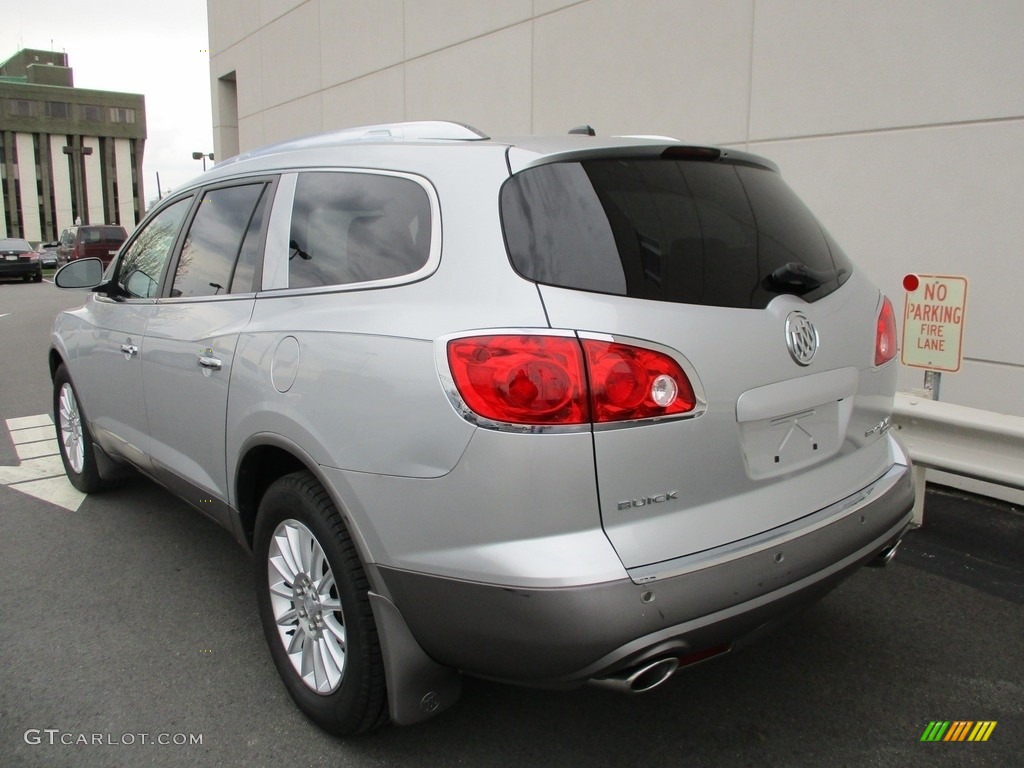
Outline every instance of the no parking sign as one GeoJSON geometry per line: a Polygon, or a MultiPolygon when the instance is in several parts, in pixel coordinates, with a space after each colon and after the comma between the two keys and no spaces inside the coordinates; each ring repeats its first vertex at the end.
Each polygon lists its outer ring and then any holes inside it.
{"type": "Polygon", "coordinates": [[[967,292],[967,278],[960,276],[926,275],[909,274],[904,278],[903,286],[906,291],[901,356],[904,365],[936,371],[956,372],[961,368],[963,332],[967,292]]]}

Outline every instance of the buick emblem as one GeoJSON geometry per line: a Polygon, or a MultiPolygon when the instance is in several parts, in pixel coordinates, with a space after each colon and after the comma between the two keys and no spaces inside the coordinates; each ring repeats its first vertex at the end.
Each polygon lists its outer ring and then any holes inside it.
{"type": "Polygon", "coordinates": [[[792,311],[787,318],[785,328],[786,343],[793,360],[801,366],[806,366],[810,364],[818,348],[819,338],[817,330],[807,317],[802,312],[792,311]]]}

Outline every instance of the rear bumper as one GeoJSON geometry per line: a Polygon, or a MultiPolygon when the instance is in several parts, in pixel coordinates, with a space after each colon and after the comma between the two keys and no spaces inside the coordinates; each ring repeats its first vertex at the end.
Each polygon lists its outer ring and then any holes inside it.
{"type": "Polygon", "coordinates": [[[42,275],[42,267],[39,261],[10,261],[0,260],[0,277],[18,277],[42,275]]]}
{"type": "Polygon", "coordinates": [[[914,491],[910,468],[898,463],[870,486],[828,508],[750,540],[629,573],[632,578],[578,587],[534,589],[477,583],[381,567],[380,574],[417,643],[438,663],[483,677],[540,686],[569,687],[657,658],[684,656],[710,647],[734,643],[758,632],[820,598],[865,563],[898,541],[911,525],[914,491]]]}

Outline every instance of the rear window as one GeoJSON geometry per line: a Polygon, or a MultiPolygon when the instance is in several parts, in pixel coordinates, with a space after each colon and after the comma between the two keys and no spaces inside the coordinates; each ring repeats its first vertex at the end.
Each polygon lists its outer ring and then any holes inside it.
{"type": "Polygon", "coordinates": [[[126,232],[121,226],[82,226],[79,231],[80,241],[84,243],[114,242],[119,243],[123,242],[126,238],[126,232]]]}
{"type": "Polygon", "coordinates": [[[776,172],[753,166],[719,162],[665,159],[602,159],[540,166],[526,170],[506,182],[501,193],[501,210],[506,242],[513,265],[525,278],[548,285],[652,300],[740,308],[763,308],[781,292],[799,295],[811,302],[837,289],[853,273],[849,260],[776,172]]]}

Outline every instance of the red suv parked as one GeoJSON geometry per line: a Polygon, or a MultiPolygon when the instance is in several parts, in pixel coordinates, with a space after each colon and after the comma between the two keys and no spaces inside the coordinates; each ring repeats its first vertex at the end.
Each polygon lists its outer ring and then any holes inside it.
{"type": "Polygon", "coordinates": [[[66,261],[89,257],[97,257],[102,260],[104,267],[108,265],[127,237],[127,232],[123,227],[116,225],[82,225],[65,228],[62,232],[57,250],[59,259],[66,261]]]}

